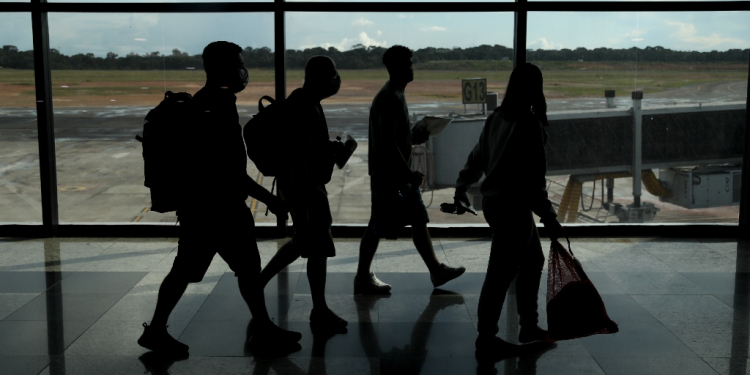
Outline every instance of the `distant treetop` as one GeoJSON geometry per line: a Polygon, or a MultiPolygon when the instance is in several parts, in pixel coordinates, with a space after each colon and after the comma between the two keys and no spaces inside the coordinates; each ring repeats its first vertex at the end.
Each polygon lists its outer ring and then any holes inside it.
{"type": "MultiPolygon", "coordinates": [[[[653,47],[623,49],[601,48],[588,49],[581,47],[574,49],[546,50],[526,50],[526,61],[619,61],[623,62],[634,61],[676,63],[734,63],[747,64],[750,60],[750,49],[702,52],[698,51],[678,51],[657,46],[653,47]]],[[[142,54],[132,53],[122,56],[109,51],[105,57],[97,57],[90,53],[81,53],[70,56],[61,54],[57,49],[50,49],[51,69],[60,70],[182,70],[189,68],[203,69],[202,55],[191,55],[174,48],[170,54],[163,55],[158,51],[142,54]]],[[[301,50],[286,50],[287,67],[291,69],[303,69],[310,57],[317,55],[324,55],[333,59],[339,69],[384,69],[381,61],[385,48],[358,44],[346,51],[341,51],[333,47],[326,48],[318,47],[301,50]]],[[[414,64],[444,61],[500,61],[513,59],[513,49],[500,45],[481,45],[476,47],[464,48],[455,47],[450,49],[429,47],[412,51],[414,64]]],[[[33,51],[19,51],[16,46],[4,45],[0,51],[0,66],[15,69],[33,69],[33,51]]],[[[257,48],[247,47],[241,52],[247,68],[273,68],[275,60],[273,51],[267,47],[257,48]]]]}

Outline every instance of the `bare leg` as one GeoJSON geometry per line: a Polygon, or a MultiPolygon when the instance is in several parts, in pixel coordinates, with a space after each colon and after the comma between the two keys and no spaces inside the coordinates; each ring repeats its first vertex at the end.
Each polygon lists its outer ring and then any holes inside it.
{"type": "Polygon", "coordinates": [[[271,279],[282,270],[297,259],[299,258],[301,253],[298,246],[289,241],[282,246],[263,269],[260,274],[259,281],[261,286],[264,288],[271,279]]]}
{"type": "Polygon", "coordinates": [[[156,306],[153,317],[151,321],[151,326],[163,328],[166,328],[168,318],[188,286],[188,282],[180,280],[177,276],[170,272],[163,281],[160,287],[156,306]]]}
{"type": "Polygon", "coordinates": [[[356,277],[367,278],[369,276],[371,265],[378,247],[380,238],[368,227],[360,243],[358,268],[356,277]]]}
{"type": "Polygon", "coordinates": [[[412,227],[413,241],[419,254],[430,272],[431,273],[438,269],[441,263],[438,260],[434,251],[430,235],[426,225],[418,225],[412,227]]]}
{"type": "Polygon", "coordinates": [[[265,303],[264,292],[261,284],[258,282],[259,278],[259,274],[251,275],[243,274],[237,276],[240,293],[248,306],[255,322],[259,324],[265,324],[270,323],[270,319],[268,315],[265,303]]]}
{"type": "Polygon", "coordinates": [[[319,311],[324,311],[329,310],[325,299],[325,295],[327,257],[319,257],[309,257],[307,263],[307,275],[310,286],[313,304],[313,308],[319,311]]]}

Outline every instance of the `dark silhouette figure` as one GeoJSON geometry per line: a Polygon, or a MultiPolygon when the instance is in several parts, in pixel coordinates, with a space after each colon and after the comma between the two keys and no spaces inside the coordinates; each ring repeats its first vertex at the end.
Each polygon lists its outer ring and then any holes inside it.
{"type": "Polygon", "coordinates": [[[360,334],[361,343],[367,356],[371,358],[380,358],[380,366],[379,370],[371,368],[371,373],[415,375],[420,373],[427,359],[428,350],[426,349],[434,320],[439,312],[451,306],[464,304],[463,298],[460,294],[436,289],[430,296],[430,301],[416,321],[411,333],[410,342],[402,348],[393,347],[388,351],[382,351],[369,313],[375,306],[379,298],[390,297],[381,295],[355,295],[354,297],[359,318],[360,334]]]}
{"type": "Polygon", "coordinates": [[[161,285],[153,318],[150,325],[144,323],[145,331],[138,341],[141,346],[162,353],[180,354],[188,351],[188,346],[175,340],[166,331],[168,317],[190,283],[200,282],[217,252],[225,260],[237,277],[241,294],[251,311],[255,322],[251,344],[282,350],[300,340],[301,334],[284,330],[276,326],[269,318],[264,301],[263,284],[259,281],[260,269],[259,251],[255,241],[254,220],[245,202],[249,195],[266,203],[271,211],[278,215],[286,215],[286,205],[246,174],[247,161],[236,104],[236,93],[244,89],[248,81],[248,73],[244,66],[240,47],[232,43],[220,41],[209,44],[202,52],[207,79],[206,84],[192,99],[195,127],[185,131],[195,131],[198,139],[194,152],[184,156],[184,165],[190,166],[191,183],[186,185],[181,193],[187,197],[177,213],[180,224],[180,235],[177,256],[171,269],[161,285]]]}
{"type": "Polygon", "coordinates": [[[307,258],[307,273],[313,304],[310,321],[314,333],[346,333],[347,322],[331,311],[326,302],[325,293],[327,258],[335,256],[335,249],[331,231],[332,217],[325,185],[331,180],[336,153],[342,143],[330,141],[325,117],[320,101],[338,93],[341,81],[334,63],[329,57],[315,56],[309,60],[305,68],[305,79],[303,87],[293,91],[284,103],[285,115],[284,126],[288,129],[291,159],[288,171],[277,176],[280,197],[289,205],[293,221],[294,233],[293,238],[281,247],[261,273],[261,284],[266,285],[272,277],[300,257],[307,258]]]}
{"type": "Polygon", "coordinates": [[[546,353],[556,348],[557,344],[553,343],[539,342],[535,342],[523,346],[520,351],[521,353],[516,355],[507,357],[483,358],[478,358],[477,371],[477,375],[494,375],[498,373],[496,366],[496,362],[505,361],[503,375],[537,375],[537,361],[546,353]]]}
{"type": "Polygon", "coordinates": [[[526,343],[547,339],[547,332],[538,327],[537,297],[544,259],[539,236],[531,212],[540,217],[553,240],[564,235],[546,191],[546,157],[544,147],[547,136],[546,102],[542,91],[543,79],[541,72],[536,66],[527,63],[513,69],[502,104],[487,119],[479,140],[457,180],[454,202],[460,215],[470,203],[466,192],[483,174],[487,176],[481,186],[483,213],[493,232],[491,251],[486,277],[481,291],[478,309],[478,337],[476,341],[477,355],[495,355],[512,354],[519,351],[519,347],[506,342],[495,336],[498,331],[498,322],[507,290],[516,276],[516,294],[520,328],[519,342],[526,343]]]}
{"type": "Polygon", "coordinates": [[[427,225],[429,218],[419,189],[424,175],[411,169],[410,162],[412,143],[424,143],[430,134],[425,131],[419,131],[412,134],[409,121],[409,115],[404,92],[407,84],[413,80],[412,53],[407,47],[397,45],[388,49],[383,56],[383,62],[389,73],[389,79],[374,99],[370,110],[369,125],[369,175],[371,176],[372,206],[371,216],[368,227],[361,241],[358,269],[354,281],[354,294],[381,294],[390,292],[391,286],[379,280],[370,269],[381,238],[396,239],[400,229],[408,225],[412,225],[412,237],[417,250],[428,268],[433,285],[437,287],[460,276],[466,269],[462,267],[453,268],[439,262],[435,254],[427,225]]]}
{"type": "Polygon", "coordinates": [[[328,332],[324,334],[314,335],[311,351],[311,356],[308,371],[305,371],[288,358],[279,356],[264,356],[263,351],[256,348],[245,347],[245,356],[254,356],[254,362],[253,375],[268,375],[273,370],[275,374],[296,375],[326,375],[326,360],[325,353],[327,342],[336,334],[328,332]]]}

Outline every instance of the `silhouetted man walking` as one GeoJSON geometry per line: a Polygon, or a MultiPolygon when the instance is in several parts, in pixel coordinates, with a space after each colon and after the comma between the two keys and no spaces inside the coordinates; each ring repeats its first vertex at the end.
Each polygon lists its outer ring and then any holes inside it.
{"type": "Polygon", "coordinates": [[[327,258],[335,256],[335,249],[331,231],[332,217],[325,185],[331,180],[336,152],[341,148],[341,142],[330,142],[326,120],[320,101],[338,93],[341,81],[333,61],[326,56],[314,56],[306,63],[304,87],[294,90],[284,103],[285,119],[283,126],[288,128],[291,158],[288,172],[278,176],[279,192],[281,197],[289,205],[293,221],[294,233],[292,240],[283,245],[261,273],[262,284],[267,284],[273,276],[301,256],[307,259],[307,275],[310,286],[313,305],[310,320],[313,332],[346,333],[347,322],[332,312],[325,300],[325,293],[327,258]]]}
{"type": "Polygon", "coordinates": [[[248,74],[241,56],[241,48],[233,43],[220,41],[209,44],[203,51],[204,68],[207,75],[206,85],[196,93],[191,103],[195,122],[185,128],[189,138],[195,139],[195,147],[190,154],[184,155],[183,164],[188,166],[189,182],[179,194],[185,197],[177,214],[180,224],[180,236],[177,254],[171,270],[161,285],[153,318],[150,325],[144,323],[145,331],[138,341],[141,346],[154,351],[174,355],[187,354],[188,346],[171,337],[166,330],[168,318],[189,284],[201,281],[214,256],[218,253],[235,273],[242,296],[250,309],[254,319],[251,346],[267,349],[287,350],[298,345],[301,334],[280,329],[270,320],[265,305],[263,287],[259,280],[260,262],[259,250],[255,241],[254,220],[245,202],[249,195],[266,203],[271,211],[278,215],[286,215],[286,205],[249,177],[246,172],[247,160],[236,105],[236,93],[242,91],[248,83],[248,74]]]}
{"type": "Polygon", "coordinates": [[[366,232],[361,241],[358,269],[354,281],[354,294],[380,294],[390,292],[391,286],[379,280],[370,269],[380,238],[396,239],[398,231],[406,225],[411,225],[414,244],[429,270],[432,283],[436,287],[440,286],[464,273],[464,267],[453,268],[441,263],[437,260],[427,226],[429,218],[419,190],[423,178],[422,174],[411,169],[410,162],[412,143],[422,143],[427,140],[429,133],[422,131],[411,134],[409,115],[404,92],[407,84],[413,80],[412,53],[407,47],[396,45],[385,51],[382,60],[388,71],[390,78],[373,100],[369,120],[369,173],[371,177],[372,203],[371,217],[366,232]]]}

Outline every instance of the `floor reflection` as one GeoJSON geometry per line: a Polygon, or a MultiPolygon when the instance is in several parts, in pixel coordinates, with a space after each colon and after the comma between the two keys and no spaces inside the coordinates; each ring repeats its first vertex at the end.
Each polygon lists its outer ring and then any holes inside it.
{"type": "MultiPolygon", "coordinates": [[[[283,374],[502,374],[506,375],[539,374],[614,375],[643,373],[693,375],[738,375],[750,373],[750,240],[668,240],[658,239],[578,240],[579,253],[612,318],[623,328],[617,335],[601,335],[567,341],[518,357],[479,363],[474,355],[477,304],[489,243],[484,241],[443,240],[441,256],[457,264],[468,264],[469,271],[444,291],[433,291],[428,275],[417,263],[411,270],[412,243],[389,242],[383,257],[375,261],[380,277],[393,285],[393,296],[353,296],[351,283],[357,259],[357,241],[341,242],[338,262],[332,266],[327,291],[331,305],[350,322],[349,333],[330,337],[312,335],[309,326],[310,295],[302,261],[273,280],[267,288],[266,303],[270,314],[281,327],[303,332],[302,350],[282,357],[258,356],[243,350],[249,317],[231,272],[219,262],[203,282],[192,287],[169,324],[174,335],[192,346],[190,359],[162,358],[137,346],[144,317],[151,315],[158,287],[174,258],[172,240],[114,240],[59,239],[15,240],[0,239],[0,374],[17,375],[109,374],[128,373],[219,375],[224,373],[283,374]],[[122,261],[137,268],[138,272],[122,267],[122,261]]],[[[510,287],[501,319],[499,336],[514,343],[519,331],[514,288],[510,287]]],[[[544,283],[540,295],[540,326],[545,327],[544,283]]],[[[276,243],[267,241],[265,251],[272,254],[276,243]]]]}
{"type": "Polygon", "coordinates": [[[748,349],[750,349],[749,339],[750,333],[750,267],[750,240],[744,239],[738,241],[733,304],[731,354],[729,366],[729,375],[743,375],[747,374],[748,349]]]}
{"type": "MultiPolygon", "coordinates": [[[[52,362],[49,367],[50,375],[65,375],[66,372],[64,352],[65,348],[65,337],[63,307],[62,274],[61,272],[45,272],[45,276],[47,288],[46,297],[47,333],[48,353],[50,357],[59,356],[56,361],[52,362]]],[[[56,239],[46,239],[44,242],[44,251],[45,267],[60,267],[61,252],[60,242],[56,239]]]]}

